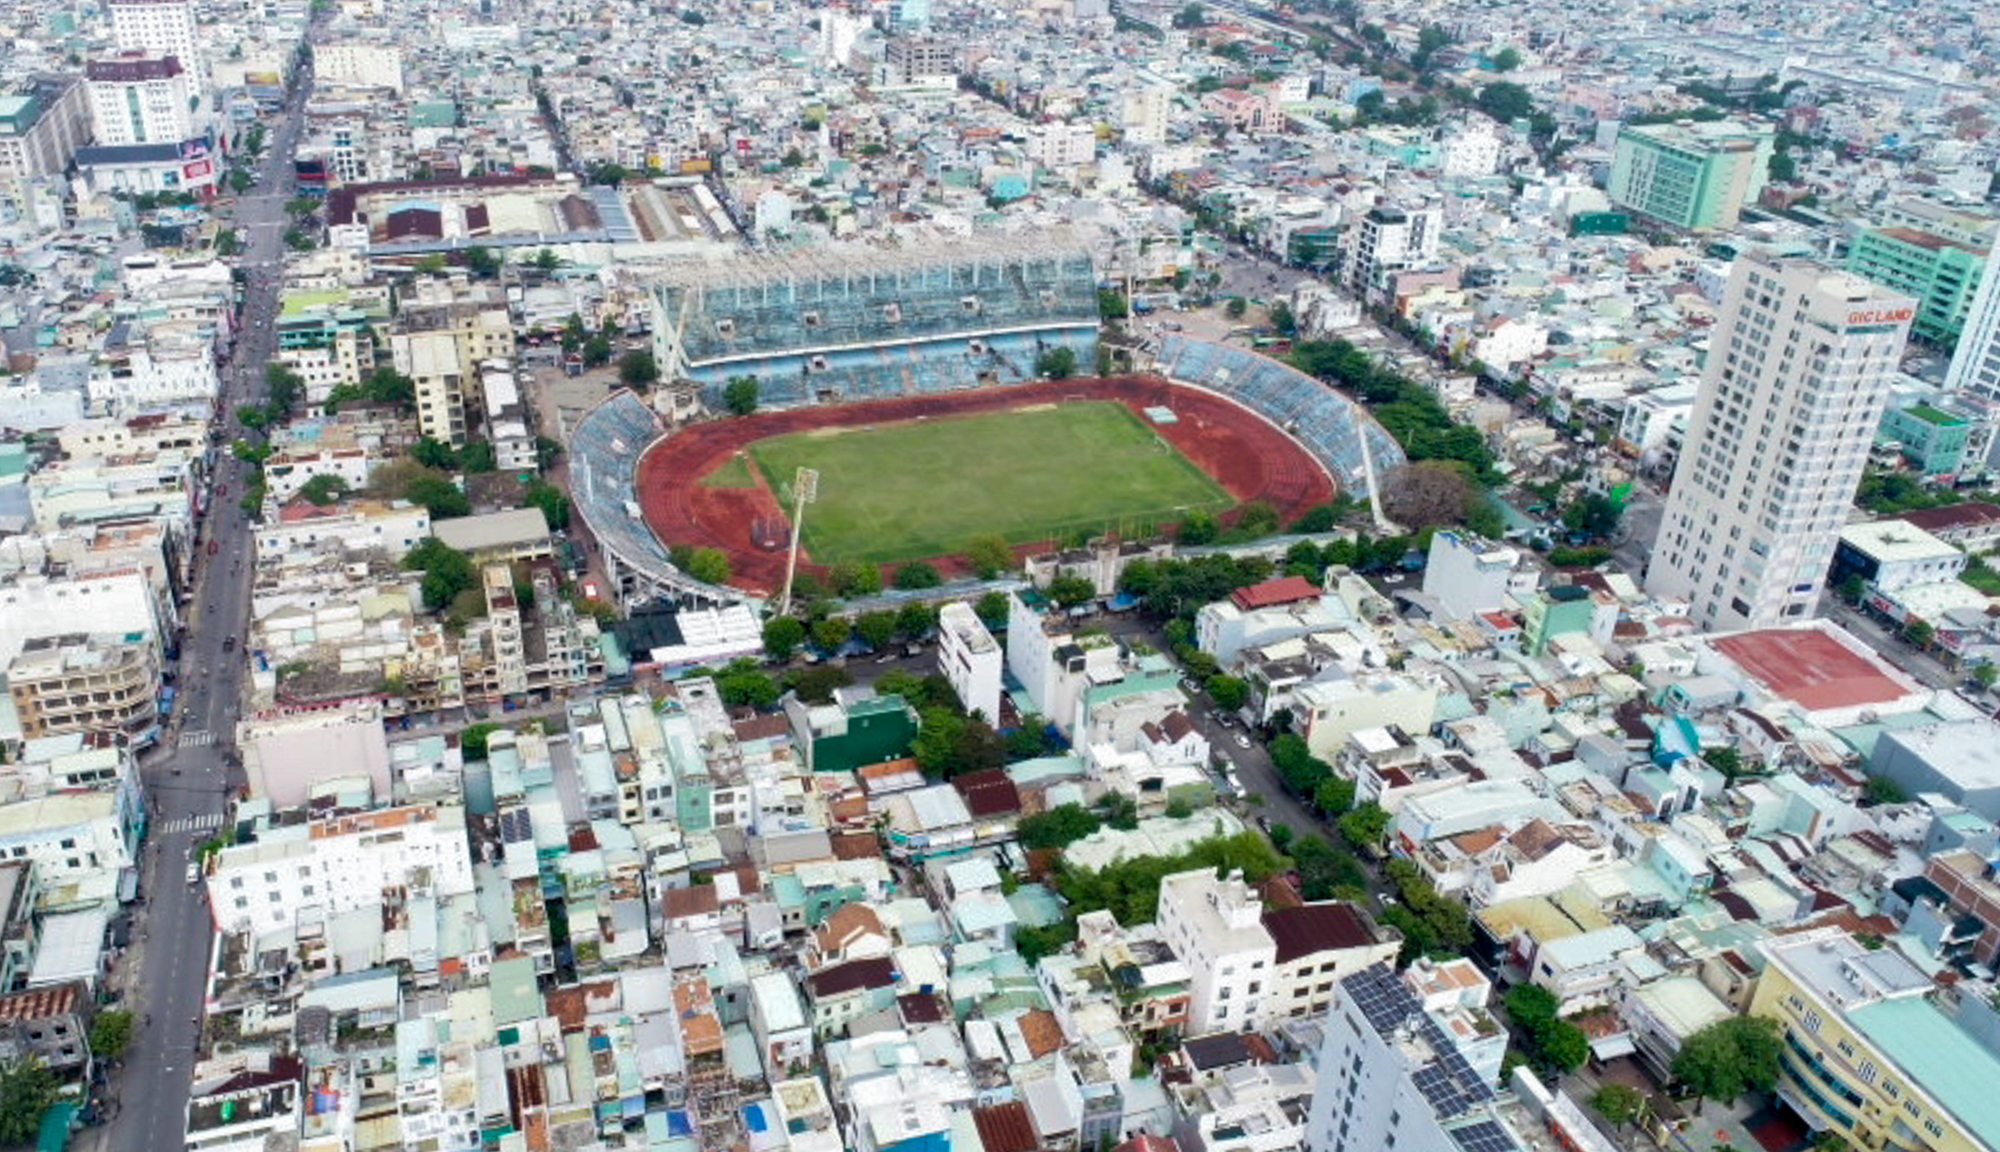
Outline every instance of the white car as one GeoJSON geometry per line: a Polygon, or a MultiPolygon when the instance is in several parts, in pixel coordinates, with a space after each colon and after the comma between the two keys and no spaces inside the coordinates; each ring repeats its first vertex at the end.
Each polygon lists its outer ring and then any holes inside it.
{"type": "Polygon", "coordinates": [[[1234,734],[1234,739],[1239,747],[1247,749],[1251,747],[1251,739],[1241,731],[1234,734]]]}
{"type": "Polygon", "coordinates": [[[201,874],[201,864],[197,861],[191,861],[187,867],[187,884],[192,887],[199,882],[201,874]]]}

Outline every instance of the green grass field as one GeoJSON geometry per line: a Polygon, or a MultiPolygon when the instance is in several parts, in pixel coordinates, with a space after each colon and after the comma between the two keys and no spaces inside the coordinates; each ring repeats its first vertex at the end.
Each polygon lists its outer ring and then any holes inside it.
{"type": "MultiPolygon", "coordinates": [[[[1176,519],[1190,510],[1223,511],[1235,503],[1228,493],[1122,404],[1092,400],[884,425],[819,430],[774,437],[749,446],[762,475],[786,486],[799,466],[819,469],[818,501],[804,515],[804,543],[812,558],[819,563],[888,562],[958,552],[980,535],[997,534],[1017,543],[1056,538],[1073,532],[1176,519]]],[[[789,512],[789,489],[777,492],[789,512]]]]}
{"type": "Polygon", "coordinates": [[[757,480],[750,469],[747,458],[741,455],[733,455],[722,465],[699,480],[700,486],[722,488],[753,488],[757,486],[757,480]]]}

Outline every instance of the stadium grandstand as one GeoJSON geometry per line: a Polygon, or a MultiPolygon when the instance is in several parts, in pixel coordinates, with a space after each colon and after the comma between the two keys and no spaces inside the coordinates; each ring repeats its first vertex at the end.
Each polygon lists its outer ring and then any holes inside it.
{"type": "Polygon", "coordinates": [[[1092,258],[1079,241],[1063,232],[1042,239],[1011,237],[1002,245],[929,244],[890,248],[860,246],[741,256],[718,262],[689,262],[667,269],[653,287],[653,341],[665,377],[696,381],[710,407],[719,409],[729,379],[750,375],[759,381],[761,406],[780,407],[908,396],[1031,379],[1040,353],[1056,347],[1071,348],[1084,371],[1095,361],[1099,317],[1092,258]]]}
{"type": "Polygon", "coordinates": [[[663,430],[652,410],[632,393],[620,390],[585,414],[573,430],[569,445],[569,480],[574,507],[599,545],[612,593],[627,608],[655,600],[708,605],[737,603],[751,598],[747,593],[698,581],[679,570],[642,516],[636,496],[634,467],[643,451],[663,430]]]}
{"type": "Polygon", "coordinates": [[[1250,351],[1170,333],[1162,339],[1154,370],[1173,380],[1209,389],[1246,407],[1277,426],[1307,449],[1349,492],[1366,493],[1374,490],[1367,473],[1371,464],[1377,477],[1406,461],[1399,443],[1362,408],[1314,378],[1278,361],[1250,351]]]}

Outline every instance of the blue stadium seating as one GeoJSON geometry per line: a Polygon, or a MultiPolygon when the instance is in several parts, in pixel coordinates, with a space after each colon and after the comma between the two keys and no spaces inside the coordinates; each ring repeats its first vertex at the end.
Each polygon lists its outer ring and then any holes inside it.
{"type": "Polygon", "coordinates": [[[652,584],[710,601],[735,601],[745,598],[736,590],[704,584],[679,571],[644,520],[635,496],[635,467],[641,453],[663,431],[652,410],[630,392],[620,391],[584,415],[573,430],[569,446],[569,478],[574,506],[604,550],[618,562],[652,584]]]}
{"type": "Polygon", "coordinates": [[[1350,490],[1365,491],[1366,483],[1361,441],[1366,436],[1377,476],[1405,462],[1404,453],[1393,437],[1362,408],[1315,379],[1280,362],[1249,351],[1171,333],[1163,338],[1156,369],[1173,380],[1203,387],[1233,399],[1275,423],[1300,442],[1350,490]]]}

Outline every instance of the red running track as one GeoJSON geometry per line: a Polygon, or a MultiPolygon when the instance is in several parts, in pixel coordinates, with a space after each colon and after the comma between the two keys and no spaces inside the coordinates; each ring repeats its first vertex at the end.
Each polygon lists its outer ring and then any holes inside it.
{"type": "MultiPolygon", "coordinates": [[[[664,544],[719,548],[730,557],[733,585],[775,592],[783,581],[784,553],[760,551],[751,543],[751,526],[756,519],[786,517],[769,488],[737,489],[700,486],[699,481],[754,441],[799,431],[971,413],[1069,399],[1121,401],[1143,418],[1145,407],[1168,407],[1178,416],[1177,424],[1149,425],[1220,483],[1240,503],[1266,501],[1287,521],[1334,496],[1335,483],[1304,448],[1259,416],[1217,394],[1149,375],[1025,383],[936,394],[787,409],[699,423],[671,432],[646,448],[634,472],[644,519],[664,544]]],[[[926,557],[948,575],[964,571],[957,557],[926,557]]],[[[1018,554],[1046,550],[1050,541],[1019,546],[1018,554]]],[[[968,536],[978,533],[978,525],[967,525],[968,536]]]]}

